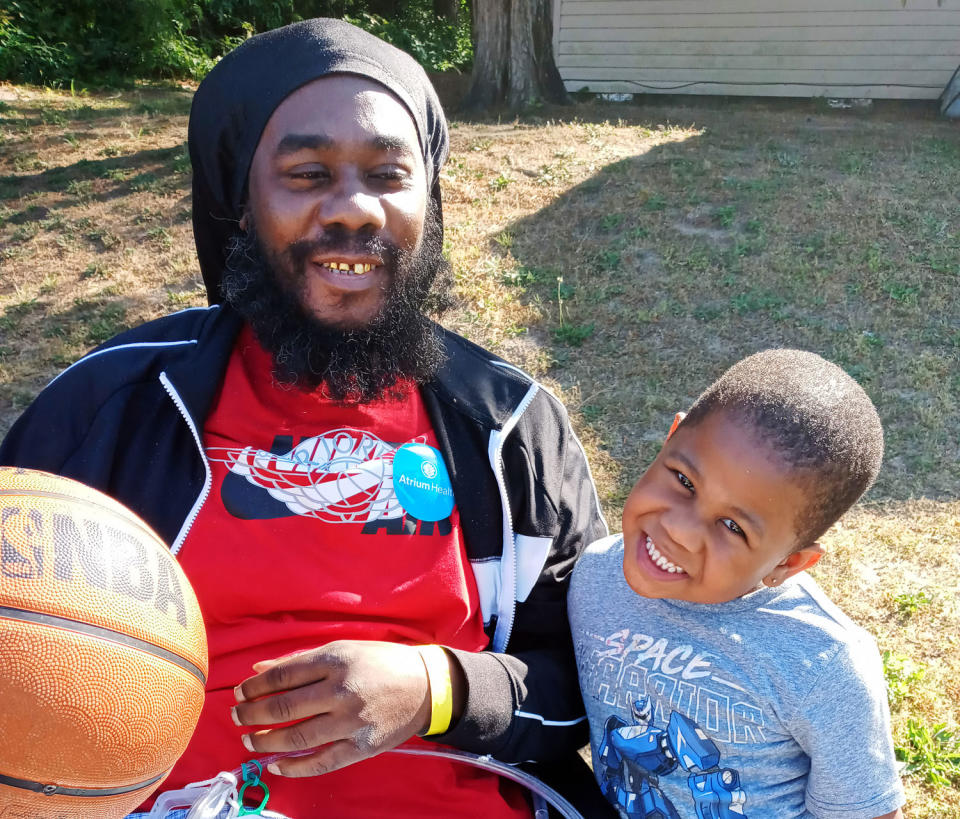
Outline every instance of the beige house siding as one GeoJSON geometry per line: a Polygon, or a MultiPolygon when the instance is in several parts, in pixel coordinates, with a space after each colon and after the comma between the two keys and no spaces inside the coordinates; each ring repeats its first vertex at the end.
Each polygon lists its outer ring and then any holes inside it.
{"type": "Polygon", "coordinates": [[[960,62],[960,0],[801,0],[793,3],[761,0],[554,0],[554,46],[557,65],[568,91],[711,94],[926,99],[937,98],[960,62]]]}

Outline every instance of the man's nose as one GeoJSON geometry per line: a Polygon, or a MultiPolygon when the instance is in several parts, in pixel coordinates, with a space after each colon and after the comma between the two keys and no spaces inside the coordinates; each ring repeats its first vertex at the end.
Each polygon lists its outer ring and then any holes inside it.
{"type": "Polygon", "coordinates": [[[340,179],[327,193],[319,205],[318,219],[325,228],[337,224],[351,231],[359,231],[363,229],[378,231],[384,227],[386,220],[384,208],[379,196],[369,190],[362,184],[362,180],[351,174],[340,179]]]}

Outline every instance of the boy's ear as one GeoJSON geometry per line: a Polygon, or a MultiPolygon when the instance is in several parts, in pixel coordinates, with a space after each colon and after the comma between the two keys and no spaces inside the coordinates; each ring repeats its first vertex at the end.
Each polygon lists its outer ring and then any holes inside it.
{"type": "Polygon", "coordinates": [[[669,431],[667,435],[666,440],[670,439],[678,427],[681,422],[685,417],[687,413],[679,412],[675,414],[675,416],[669,431]]]}
{"type": "Polygon", "coordinates": [[[245,209],[238,223],[239,227],[242,231],[246,232],[248,227],[249,221],[248,214],[245,209]]]}
{"type": "Polygon", "coordinates": [[[763,583],[768,586],[776,586],[782,584],[785,580],[802,571],[809,569],[818,562],[825,552],[821,543],[815,542],[809,546],[795,551],[786,557],[763,579],[763,583]]]}

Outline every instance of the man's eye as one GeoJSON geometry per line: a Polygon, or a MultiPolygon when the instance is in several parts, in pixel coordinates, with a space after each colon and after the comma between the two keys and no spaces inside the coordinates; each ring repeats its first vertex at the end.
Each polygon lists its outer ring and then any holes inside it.
{"type": "Polygon", "coordinates": [[[401,169],[385,169],[369,174],[372,179],[384,182],[398,182],[402,181],[406,178],[406,174],[401,169]]]}
{"type": "Polygon", "coordinates": [[[290,175],[292,179],[301,180],[313,181],[325,179],[329,176],[325,169],[306,169],[305,170],[293,171],[290,175]]]}
{"type": "Polygon", "coordinates": [[[725,526],[732,532],[738,535],[745,537],[745,533],[739,525],[733,520],[728,518],[727,518],[721,519],[721,523],[725,526]]]}
{"type": "Polygon", "coordinates": [[[677,470],[676,475],[677,479],[682,486],[691,492],[695,489],[690,479],[683,473],[677,470]]]}

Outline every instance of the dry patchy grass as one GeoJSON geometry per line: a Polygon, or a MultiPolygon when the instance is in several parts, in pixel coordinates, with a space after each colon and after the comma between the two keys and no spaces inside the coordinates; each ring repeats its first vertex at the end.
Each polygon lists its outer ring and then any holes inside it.
{"type": "MultiPolygon", "coordinates": [[[[960,646],[960,613],[956,582],[960,574],[960,502],[917,501],[865,503],[854,509],[825,538],[827,555],[812,572],[827,594],[854,619],[867,627],[876,637],[885,661],[896,746],[911,748],[910,718],[929,726],[945,722],[956,728],[960,698],[957,657],[960,646]]],[[[956,788],[930,788],[919,775],[905,778],[910,817],[957,817],[956,788]]]]}
{"type": "MultiPolygon", "coordinates": [[[[829,594],[875,635],[886,653],[897,744],[909,749],[919,726],[960,724],[957,587],[960,540],[960,198],[960,132],[922,107],[881,106],[870,115],[830,112],[812,103],[774,104],[661,100],[641,106],[583,105],[512,122],[452,122],[452,156],[443,176],[448,253],[456,273],[458,301],[445,323],[542,377],[565,399],[585,440],[611,522],[632,481],[652,458],[671,418],[730,363],[765,346],[795,346],[819,352],[856,376],[872,396],[886,425],[888,454],[878,486],[828,537],[829,555],[814,572],[829,594]]],[[[90,347],[122,328],[204,300],[190,232],[189,168],[184,147],[190,91],[152,89],[82,97],[0,86],[0,434],[49,377],[90,347]]],[[[956,787],[933,787],[919,774],[908,778],[910,817],[960,817],[956,787]]]]}

